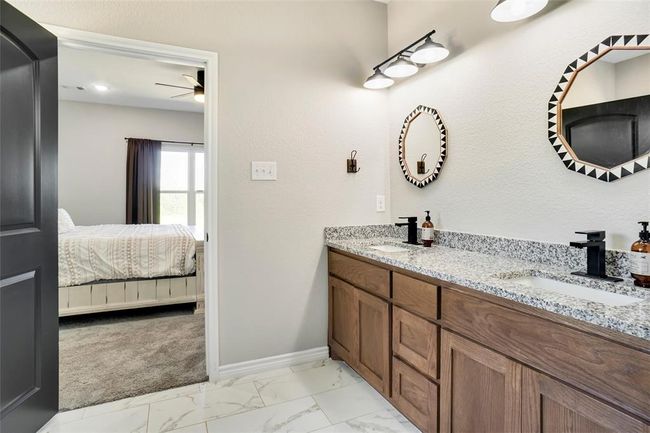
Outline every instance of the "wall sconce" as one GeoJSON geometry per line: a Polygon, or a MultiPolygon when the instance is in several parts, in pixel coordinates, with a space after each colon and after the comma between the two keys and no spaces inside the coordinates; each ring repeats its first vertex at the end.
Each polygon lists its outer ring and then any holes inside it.
{"type": "Polygon", "coordinates": [[[425,152],[421,157],[421,159],[417,161],[417,174],[425,174],[429,172],[430,170],[426,168],[425,159],[427,155],[425,152]]]}
{"type": "Polygon", "coordinates": [[[356,150],[353,150],[350,155],[350,157],[347,161],[347,172],[350,173],[356,173],[360,171],[360,168],[358,167],[356,158],[357,152],[356,150]]]}
{"type": "Polygon", "coordinates": [[[393,78],[403,78],[411,76],[418,72],[424,65],[444,60],[449,54],[449,50],[439,43],[433,41],[431,37],[435,32],[434,29],[408,46],[388,58],[373,68],[374,72],[364,83],[364,87],[368,89],[381,89],[389,87],[394,84],[393,78]],[[413,50],[413,47],[423,41],[422,45],[413,50]],[[388,63],[388,65],[382,72],[381,68],[388,63]]]}

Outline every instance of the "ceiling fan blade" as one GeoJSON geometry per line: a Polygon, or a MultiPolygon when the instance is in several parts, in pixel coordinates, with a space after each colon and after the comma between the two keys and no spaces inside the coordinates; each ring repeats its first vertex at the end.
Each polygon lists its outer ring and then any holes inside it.
{"type": "Polygon", "coordinates": [[[192,92],[190,92],[182,94],[171,96],[171,98],[178,98],[190,95],[193,95],[194,94],[193,90],[192,92]]]}
{"type": "Polygon", "coordinates": [[[184,78],[194,86],[203,87],[195,78],[191,76],[186,74],[182,74],[184,78]]]}
{"type": "Polygon", "coordinates": [[[189,90],[193,90],[193,88],[189,87],[173,85],[161,83],[156,82],[155,85],[164,86],[168,87],[179,88],[189,90]]]}

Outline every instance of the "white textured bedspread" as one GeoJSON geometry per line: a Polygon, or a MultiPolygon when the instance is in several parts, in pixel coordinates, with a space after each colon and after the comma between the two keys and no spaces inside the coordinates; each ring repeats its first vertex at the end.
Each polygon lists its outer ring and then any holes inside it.
{"type": "Polygon", "coordinates": [[[139,225],[113,225],[77,226],[72,230],[59,234],[58,252],[59,274],[59,287],[73,286],[100,280],[117,280],[139,278],[151,278],[192,274],[195,269],[195,240],[189,228],[180,224],[166,225],[141,224],[139,225]]]}

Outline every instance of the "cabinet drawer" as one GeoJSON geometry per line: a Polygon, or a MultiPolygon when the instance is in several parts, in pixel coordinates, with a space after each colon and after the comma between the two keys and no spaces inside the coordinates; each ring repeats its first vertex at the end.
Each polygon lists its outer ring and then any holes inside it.
{"type": "Polygon", "coordinates": [[[440,288],[435,285],[394,272],[393,275],[393,299],[394,303],[408,310],[416,313],[428,319],[435,320],[439,318],[438,311],[438,296],[440,288]]]}
{"type": "Polygon", "coordinates": [[[438,326],[400,308],[393,306],[393,353],[413,366],[422,373],[427,376],[433,378],[437,378],[438,352],[438,326]]]}
{"type": "Polygon", "coordinates": [[[351,283],[360,288],[386,298],[390,297],[390,280],[389,271],[381,268],[334,252],[329,252],[329,272],[351,283]]]}
{"type": "Polygon", "coordinates": [[[429,380],[424,376],[398,359],[393,357],[393,373],[392,400],[395,406],[405,415],[424,433],[432,433],[437,431],[437,418],[438,392],[437,385],[429,380]]]}

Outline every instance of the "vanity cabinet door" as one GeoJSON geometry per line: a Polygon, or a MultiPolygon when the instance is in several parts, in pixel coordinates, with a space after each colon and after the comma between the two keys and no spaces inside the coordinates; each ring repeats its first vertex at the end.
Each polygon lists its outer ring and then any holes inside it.
{"type": "Polygon", "coordinates": [[[357,359],[358,345],[358,333],[356,303],[356,290],[353,286],[333,277],[329,277],[329,311],[328,342],[331,350],[349,365],[355,368],[357,359]]]}
{"type": "Polygon", "coordinates": [[[522,365],[486,348],[450,332],[442,330],[441,372],[440,429],[441,433],[498,432],[521,432],[521,375],[522,365]]]}
{"type": "Polygon", "coordinates": [[[389,311],[389,306],[387,302],[363,291],[356,289],[357,302],[356,309],[358,328],[358,351],[357,368],[361,376],[371,385],[385,396],[389,397],[390,383],[390,353],[389,338],[390,334],[389,311]]]}
{"type": "Polygon", "coordinates": [[[649,426],[630,416],[550,377],[536,372],[525,367],[523,371],[522,404],[522,428],[525,433],[613,433],[617,432],[636,433],[646,432],[649,426]]]}

